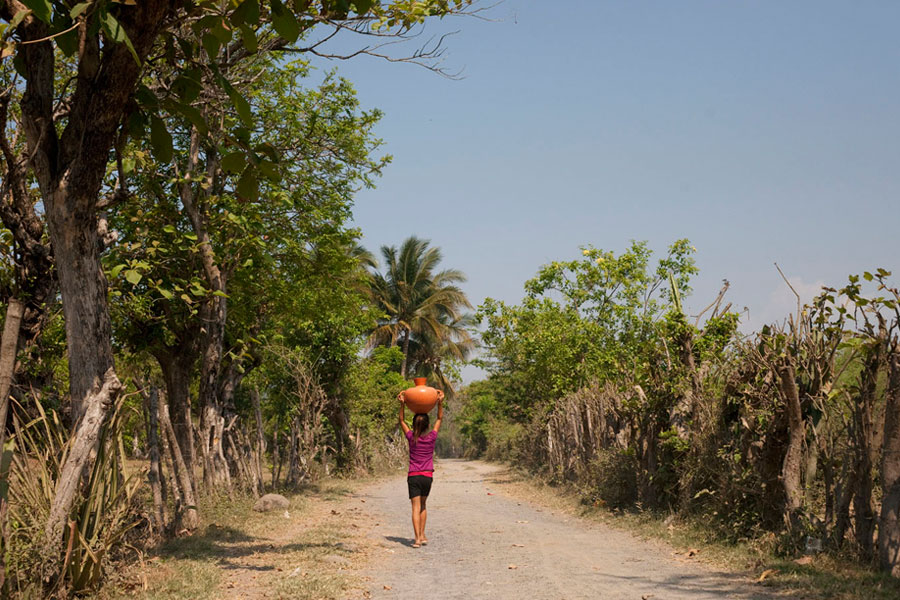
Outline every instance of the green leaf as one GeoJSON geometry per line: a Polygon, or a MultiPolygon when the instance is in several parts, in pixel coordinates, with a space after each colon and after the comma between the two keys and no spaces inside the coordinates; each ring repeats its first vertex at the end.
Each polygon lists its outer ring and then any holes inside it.
{"type": "Polygon", "coordinates": [[[160,163],[169,163],[173,155],[173,147],[171,134],[167,130],[164,122],[156,115],[151,118],[151,130],[150,139],[153,155],[160,163]]]}
{"type": "Polygon", "coordinates": [[[867,271],[865,273],[864,271],[863,277],[866,281],[870,281],[870,283],[873,279],[873,274],[867,271]]]}
{"type": "Polygon", "coordinates": [[[140,66],[141,62],[135,50],[129,37],[125,31],[124,27],[117,21],[113,15],[108,12],[101,17],[101,25],[108,36],[115,42],[124,43],[131,53],[137,64],[140,66]]]}
{"type": "Polygon", "coordinates": [[[32,11],[35,17],[47,24],[51,24],[52,14],[52,4],[47,0],[21,0],[24,5],[32,11]]]}
{"type": "Polygon", "coordinates": [[[252,170],[248,167],[244,172],[238,183],[236,191],[241,198],[245,200],[255,201],[258,197],[259,193],[259,185],[258,180],[252,170]]]}
{"type": "Polygon", "coordinates": [[[268,160],[261,160],[258,165],[259,171],[272,181],[280,181],[282,177],[282,173],[279,169],[277,164],[268,160]]]}
{"type": "Polygon", "coordinates": [[[210,59],[214,59],[218,53],[220,45],[220,40],[214,35],[210,33],[207,33],[202,36],[201,42],[210,59]]]}
{"type": "Polygon", "coordinates": [[[241,120],[248,126],[252,126],[253,123],[252,112],[250,105],[246,99],[229,83],[223,77],[222,83],[225,90],[232,102],[241,120]]]}
{"type": "Polygon", "coordinates": [[[79,45],[79,37],[80,33],[77,29],[73,29],[61,35],[56,36],[54,40],[62,52],[68,57],[74,56],[78,49],[79,45]]]}
{"type": "Polygon", "coordinates": [[[89,7],[93,4],[89,2],[83,2],[77,4],[73,6],[69,13],[70,17],[73,19],[77,18],[80,15],[89,7]]]}
{"type": "Polygon", "coordinates": [[[110,274],[111,278],[113,278],[117,277],[122,270],[124,268],[128,265],[124,264],[120,264],[118,265],[117,265],[111,269],[110,274]]]}
{"type": "Polygon", "coordinates": [[[226,27],[224,20],[220,20],[211,28],[211,33],[216,36],[220,43],[220,44],[225,45],[231,41],[232,37],[232,31],[226,27]]]}
{"type": "Polygon", "coordinates": [[[283,5],[280,0],[270,0],[272,16],[272,23],[277,33],[289,43],[295,42],[299,36],[300,30],[300,26],[294,14],[283,5]]]}
{"type": "Polygon", "coordinates": [[[17,12],[12,19],[9,24],[10,29],[15,29],[29,13],[29,10],[24,9],[17,12]]]}
{"type": "Polygon", "coordinates": [[[247,51],[251,53],[256,53],[258,50],[258,42],[255,34],[249,26],[245,24],[240,25],[241,38],[244,46],[247,51]]]}
{"type": "Polygon", "coordinates": [[[175,110],[184,116],[187,120],[191,122],[200,134],[205,135],[208,131],[208,125],[203,115],[200,110],[188,104],[184,104],[176,103],[174,106],[175,110]]]}
{"type": "Polygon", "coordinates": [[[224,156],[221,161],[222,169],[230,173],[237,173],[244,169],[246,162],[246,154],[242,151],[234,151],[224,156]]]}
{"type": "Polygon", "coordinates": [[[219,290],[215,291],[214,291],[212,295],[220,297],[227,298],[229,297],[226,293],[219,290]]]}
{"type": "Polygon", "coordinates": [[[159,292],[166,300],[170,300],[174,297],[174,293],[164,288],[159,287],[157,288],[159,292]]]}
{"type": "Polygon", "coordinates": [[[172,84],[171,89],[184,103],[190,103],[197,99],[202,89],[202,75],[199,69],[188,69],[179,75],[172,84]]]}
{"type": "Polygon", "coordinates": [[[354,0],[353,4],[358,15],[363,15],[367,13],[372,7],[376,2],[373,0],[354,0]]]}
{"type": "Polygon", "coordinates": [[[125,272],[125,277],[127,281],[134,285],[138,284],[142,278],[141,273],[132,269],[130,269],[125,272]]]}
{"type": "Polygon", "coordinates": [[[258,0],[245,0],[233,11],[230,17],[231,22],[236,25],[245,24],[253,25],[258,24],[260,15],[259,5],[258,0]]]}

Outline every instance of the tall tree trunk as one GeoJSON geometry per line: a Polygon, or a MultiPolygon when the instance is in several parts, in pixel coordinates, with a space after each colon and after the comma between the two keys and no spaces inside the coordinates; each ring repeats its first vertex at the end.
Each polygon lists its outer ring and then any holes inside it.
{"type": "MultiPolygon", "coordinates": [[[[10,392],[16,360],[20,329],[25,307],[23,302],[16,298],[9,298],[2,336],[0,340],[0,486],[8,481],[8,468],[4,468],[4,448],[6,441],[6,432],[10,392]]],[[[7,498],[5,494],[0,494],[0,592],[5,585],[6,565],[5,558],[8,545],[6,527],[8,508],[7,498]]]]}
{"type": "Polygon", "coordinates": [[[183,459],[193,486],[196,490],[196,483],[194,472],[196,465],[196,457],[191,404],[189,391],[191,374],[195,360],[193,352],[192,344],[179,344],[173,347],[154,350],[154,355],[160,367],[166,387],[166,396],[173,427],[183,459]]]}
{"type": "Polygon", "coordinates": [[[273,438],[272,451],[273,455],[272,460],[273,460],[272,467],[272,490],[276,489],[279,483],[282,465],[282,461],[279,449],[278,430],[277,427],[273,432],[273,438]]]}
{"type": "Polygon", "coordinates": [[[889,381],[886,398],[882,466],[882,482],[883,496],[878,531],[878,552],[881,569],[890,573],[895,577],[900,577],[900,352],[895,346],[891,352],[889,362],[889,381]]]}
{"type": "Polygon", "coordinates": [[[148,477],[153,499],[154,511],[153,516],[159,531],[164,531],[166,522],[165,506],[163,500],[161,481],[160,458],[158,440],[159,391],[154,385],[144,397],[147,404],[148,428],[148,450],[150,466],[148,477]]]}
{"type": "Polygon", "coordinates": [[[857,483],[854,498],[855,527],[856,539],[863,555],[871,559],[874,549],[874,537],[876,521],[873,494],[874,489],[873,470],[875,459],[873,415],[873,408],[877,386],[878,375],[883,360],[881,343],[873,347],[865,361],[860,377],[859,393],[854,406],[854,466],[856,471],[857,483]]]}
{"type": "Polygon", "coordinates": [[[266,447],[262,416],[258,389],[254,386],[250,391],[251,400],[253,405],[256,427],[256,454],[255,458],[257,471],[259,479],[259,486],[258,493],[262,494],[265,493],[265,486],[263,482],[263,460],[265,455],[266,447]]]}
{"type": "Polygon", "coordinates": [[[199,524],[199,518],[193,485],[188,475],[171,421],[168,406],[163,398],[159,398],[159,415],[160,425],[165,436],[169,447],[173,464],[173,470],[178,482],[183,500],[182,510],[176,516],[176,528],[194,530],[199,524]]]}
{"type": "MultiPolygon", "coordinates": [[[[78,52],[78,73],[65,115],[64,129],[54,113],[56,99],[54,46],[49,43],[26,43],[48,37],[48,26],[28,15],[18,29],[24,43],[18,46],[27,85],[20,104],[26,145],[42,198],[57,270],[65,318],[73,421],[77,425],[58,479],[44,534],[44,557],[52,559],[59,555],[64,527],[79,490],[79,481],[99,443],[99,432],[122,387],[114,371],[106,280],[99,261],[98,200],[110,152],[140,72],[140,65],[154,43],[170,6],[170,0],[146,0],[117,13],[117,19],[130,38],[131,48],[120,42],[101,45],[99,34],[84,32],[78,52]]],[[[11,3],[2,3],[3,12],[9,12],[11,3]]]]}
{"type": "MultiPolygon", "coordinates": [[[[198,240],[198,248],[206,280],[212,293],[206,300],[203,312],[204,326],[202,348],[199,402],[201,409],[201,448],[204,460],[204,481],[211,487],[227,483],[229,479],[223,448],[222,431],[224,424],[223,410],[218,397],[218,382],[222,364],[227,312],[225,276],[217,262],[208,229],[205,205],[210,190],[202,191],[198,202],[196,190],[201,189],[188,179],[180,188],[182,204],[198,240]]],[[[196,172],[199,168],[200,134],[193,128],[191,136],[187,171],[195,175],[198,180],[203,176],[196,172]]],[[[207,174],[212,182],[217,179],[217,161],[210,155],[207,159],[207,174]]]]}
{"type": "Polygon", "coordinates": [[[787,363],[779,368],[781,395],[785,402],[788,421],[789,440],[782,465],[781,478],[785,494],[784,520],[787,527],[795,531],[800,524],[800,520],[803,503],[802,474],[802,450],[805,437],[805,433],[798,388],[793,364],[787,363]]]}
{"type": "Polygon", "coordinates": [[[410,339],[410,331],[407,327],[405,330],[403,346],[403,359],[401,365],[401,376],[405,379],[407,375],[407,368],[409,351],[410,339]]]}

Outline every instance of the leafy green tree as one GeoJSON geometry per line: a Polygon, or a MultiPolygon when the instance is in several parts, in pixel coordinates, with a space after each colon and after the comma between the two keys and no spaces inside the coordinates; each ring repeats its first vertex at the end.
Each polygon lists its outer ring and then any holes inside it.
{"type": "MultiPolygon", "coordinates": [[[[383,35],[402,34],[428,18],[462,10],[468,5],[468,0],[320,1],[285,4],[272,0],[262,5],[256,0],[220,4],[150,0],[128,4],[104,0],[74,4],[44,0],[0,1],[4,56],[10,56],[21,78],[21,124],[31,168],[40,191],[56,266],[66,320],[72,403],[78,422],[44,534],[48,558],[58,550],[67,516],[79,489],[79,480],[99,442],[99,433],[121,388],[114,365],[106,282],[99,259],[101,251],[97,233],[100,214],[112,202],[127,200],[130,196],[123,179],[108,197],[100,198],[111,150],[123,147],[131,126],[149,122],[153,147],[163,163],[172,151],[172,140],[160,113],[180,112],[201,131],[210,125],[191,102],[196,98],[198,76],[219,53],[234,57],[291,47],[304,33],[320,25],[383,35]],[[143,70],[159,65],[181,70],[161,97],[140,85],[143,70]],[[69,70],[68,76],[56,78],[58,65],[69,70]]],[[[231,101],[243,121],[253,124],[248,102],[224,74],[211,73],[219,88],[231,101]]],[[[254,168],[244,174],[244,188],[251,195],[263,163],[250,161],[254,168]]]]}
{"type": "Polygon", "coordinates": [[[414,339],[420,347],[429,346],[428,355],[438,357],[442,349],[459,354],[460,349],[471,344],[471,338],[462,324],[463,314],[461,310],[472,307],[466,296],[456,284],[466,280],[462,271],[451,269],[436,271],[443,255],[438,247],[429,247],[429,241],[410,236],[398,249],[394,246],[383,246],[381,250],[384,261],[385,274],[375,271],[371,281],[371,295],[375,310],[382,314],[369,338],[370,345],[402,345],[404,358],[400,368],[401,377],[406,377],[410,360],[410,349],[414,339]]]}

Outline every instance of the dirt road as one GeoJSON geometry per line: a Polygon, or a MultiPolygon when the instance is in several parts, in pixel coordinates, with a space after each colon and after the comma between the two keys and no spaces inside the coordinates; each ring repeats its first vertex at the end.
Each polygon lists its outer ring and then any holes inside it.
{"type": "Polygon", "coordinates": [[[438,464],[431,496],[428,502],[429,514],[426,532],[431,544],[420,549],[412,548],[410,513],[404,477],[393,478],[365,488],[358,497],[365,501],[365,511],[377,524],[370,533],[378,550],[368,573],[368,589],[361,594],[366,598],[403,599],[501,599],[570,600],[579,599],[708,600],[725,598],[770,599],[766,591],[737,576],[719,572],[693,561],[679,560],[663,545],[641,541],[629,534],[595,523],[543,509],[511,496],[491,480],[500,468],[480,462],[445,460],[438,464]]]}

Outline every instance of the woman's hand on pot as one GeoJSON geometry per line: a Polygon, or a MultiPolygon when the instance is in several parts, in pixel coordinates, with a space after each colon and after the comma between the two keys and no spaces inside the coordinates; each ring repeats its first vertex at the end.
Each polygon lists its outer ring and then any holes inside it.
{"type": "Polygon", "coordinates": [[[400,392],[397,397],[398,401],[402,403],[405,403],[406,400],[404,392],[400,392]]]}

